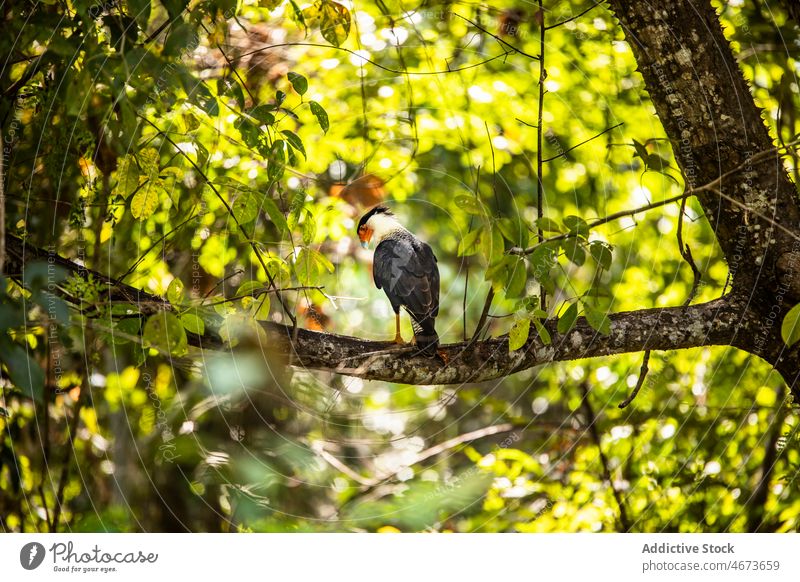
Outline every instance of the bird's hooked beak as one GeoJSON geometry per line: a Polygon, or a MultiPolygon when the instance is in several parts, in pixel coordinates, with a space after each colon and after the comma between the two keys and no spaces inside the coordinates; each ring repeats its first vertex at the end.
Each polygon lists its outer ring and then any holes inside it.
{"type": "Polygon", "coordinates": [[[362,248],[367,249],[369,248],[369,243],[372,237],[373,233],[372,229],[363,224],[358,230],[358,234],[362,248]]]}

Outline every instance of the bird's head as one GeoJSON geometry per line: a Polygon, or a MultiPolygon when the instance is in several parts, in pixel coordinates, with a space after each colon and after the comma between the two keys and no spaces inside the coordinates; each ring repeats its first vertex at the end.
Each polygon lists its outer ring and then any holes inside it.
{"type": "Polygon", "coordinates": [[[358,235],[363,249],[367,247],[374,236],[379,242],[386,230],[389,223],[399,225],[388,207],[380,205],[373,208],[361,217],[358,226],[358,235]]]}

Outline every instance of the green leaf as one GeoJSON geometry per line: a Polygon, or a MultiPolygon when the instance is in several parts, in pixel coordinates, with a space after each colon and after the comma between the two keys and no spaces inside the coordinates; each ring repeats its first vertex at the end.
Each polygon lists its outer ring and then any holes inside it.
{"type": "Polygon", "coordinates": [[[605,313],[587,304],[584,304],[584,314],[590,326],[603,335],[607,335],[611,332],[610,321],[605,313]]]}
{"type": "Polygon", "coordinates": [[[634,158],[638,156],[645,162],[648,155],[647,147],[635,139],[633,139],[633,144],[635,151],[634,158]]]}
{"type": "Polygon", "coordinates": [[[550,280],[550,272],[556,263],[556,254],[552,246],[559,243],[555,242],[553,243],[547,243],[536,247],[530,257],[532,268],[534,278],[540,283],[544,283],[550,280]]]}
{"type": "Polygon", "coordinates": [[[525,222],[520,218],[503,218],[498,221],[498,225],[504,237],[515,246],[522,248],[526,248],[528,241],[528,232],[525,222]]]}
{"type": "Polygon", "coordinates": [[[594,241],[589,245],[590,252],[593,258],[602,269],[609,270],[611,266],[613,257],[612,252],[608,245],[600,241],[594,241]]]}
{"type": "Polygon", "coordinates": [[[185,330],[182,323],[175,314],[166,311],[150,316],[146,321],[143,334],[144,343],[146,347],[156,347],[164,351],[177,356],[184,355],[188,350],[188,342],[185,330]]]}
{"type": "Polygon", "coordinates": [[[562,241],[562,248],[564,249],[566,257],[577,266],[582,266],[585,262],[586,258],[586,254],[580,241],[576,237],[572,237],[562,241]]]}
{"type": "Polygon", "coordinates": [[[578,304],[576,302],[569,305],[569,306],[560,317],[557,324],[557,331],[562,335],[567,333],[573,328],[578,316],[578,304]]]}
{"type": "MultiPolygon", "coordinates": [[[[128,14],[136,20],[141,30],[147,30],[147,24],[148,24],[151,12],[151,0],[127,0],[128,14]]],[[[100,3],[95,5],[100,6],[100,3]]]]}
{"type": "Polygon", "coordinates": [[[138,188],[140,180],[140,172],[137,164],[132,155],[127,155],[117,161],[117,168],[114,174],[117,181],[112,191],[113,196],[119,195],[126,198],[138,188]]]}
{"type": "Polygon", "coordinates": [[[587,238],[591,232],[588,224],[582,217],[571,215],[564,218],[564,225],[570,233],[578,235],[587,238]]]}
{"type": "Polygon", "coordinates": [[[303,76],[294,72],[289,72],[287,76],[294,89],[298,94],[302,96],[307,92],[308,88],[308,83],[307,79],[303,76]]]}
{"type": "Polygon", "coordinates": [[[175,19],[181,14],[188,4],[190,0],[161,0],[161,3],[166,9],[171,21],[175,19]]]}
{"type": "Polygon", "coordinates": [[[184,285],[181,279],[175,277],[170,283],[167,290],[167,300],[174,306],[179,305],[183,300],[185,295],[184,290],[184,285]]]}
{"type": "Polygon", "coordinates": [[[656,171],[660,172],[670,167],[669,161],[659,155],[655,153],[651,153],[646,158],[645,162],[647,169],[656,171]]]}
{"type": "Polygon", "coordinates": [[[527,270],[525,260],[519,257],[516,257],[516,261],[508,268],[510,272],[507,286],[506,287],[506,296],[510,298],[520,297],[524,293],[527,280],[527,270]]]}
{"type": "Polygon", "coordinates": [[[268,165],[267,172],[269,180],[278,180],[283,176],[285,168],[285,153],[284,149],[285,143],[283,140],[276,140],[273,144],[269,151],[268,158],[268,165]]]}
{"type": "Polygon", "coordinates": [[[302,140],[293,132],[289,130],[282,130],[281,132],[286,138],[287,143],[293,148],[298,151],[303,155],[304,159],[306,158],[306,152],[302,140]]]}
{"type": "Polygon", "coordinates": [[[310,101],[309,105],[312,113],[316,118],[320,126],[324,133],[328,133],[327,132],[330,126],[328,117],[327,113],[323,107],[319,103],[315,101],[310,101]]]}
{"type": "Polygon", "coordinates": [[[539,320],[534,318],[532,321],[537,331],[539,337],[544,345],[549,345],[553,342],[549,332],[539,320]]]}
{"type": "Polygon", "coordinates": [[[151,181],[141,187],[132,198],[130,207],[132,216],[138,220],[145,220],[151,216],[159,205],[161,188],[156,184],[151,181]]]}
{"type": "Polygon", "coordinates": [[[331,0],[318,0],[315,6],[317,6],[320,31],[323,37],[334,46],[339,47],[347,38],[349,34],[351,23],[351,15],[347,8],[340,4],[331,0]]]}
{"type": "Polygon", "coordinates": [[[326,270],[330,272],[334,272],[334,265],[323,255],[314,249],[304,248],[298,254],[295,263],[295,270],[299,282],[303,285],[312,285],[316,283],[319,276],[326,270]]]}
{"type": "Polygon", "coordinates": [[[457,252],[458,256],[468,256],[476,254],[478,251],[477,244],[478,238],[483,230],[482,227],[471,231],[467,232],[459,243],[457,252]]]}
{"type": "Polygon", "coordinates": [[[504,239],[497,224],[494,224],[482,230],[481,238],[482,252],[488,264],[491,265],[495,264],[503,258],[505,250],[504,239]]]}
{"type": "Polygon", "coordinates": [[[44,372],[37,362],[28,355],[26,349],[10,339],[7,334],[3,333],[0,336],[0,362],[5,365],[8,371],[8,376],[13,384],[29,397],[36,401],[41,401],[44,391],[44,372]]]}
{"type": "Polygon", "coordinates": [[[288,233],[289,229],[286,219],[273,200],[269,198],[265,198],[262,202],[263,209],[269,217],[271,221],[276,227],[281,235],[288,233]]]}
{"type": "Polygon", "coordinates": [[[189,48],[197,45],[197,36],[193,27],[185,23],[181,22],[170,29],[169,35],[165,42],[162,54],[169,57],[177,57],[189,48]]]}
{"type": "Polygon", "coordinates": [[[784,318],[781,329],[781,335],[783,340],[789,348],[800,340],[800,303],[791,308],[784,318]]]}
{"type": "Polygon", "coordinates": [[[530,318],[526,317],[516,318],[508,336],[509,351],[512,352],[517,350],[524,346],[529,337],[531,322],[530,318]]]}
{"type": "Polygon", "coordinates": [[[234,215],[240,224],[245,224],[250,222],[257,217],[259,208],[259,197],[254,191],[244,191],[239,194],[234,201],[232,207],[234,215]]]}
{"type": "Polygon", "coordinates": [[[263,321],[269,320],[270,316],[270,297],[268,293],[263,293],[254,303],[251,313],[256,320],[263,321]]]}
{"type": "Polygon", "coordinates": [[[205,325],[203,320],[198,316],[189,312],[185,312],[178,317],[186,332],[193,333],[199,335],[203,335],[205,330],[205,325]]]}
{"type": "Polygon", "coordinates": [[[303,242],[306,246],[312,244],[316,235],[316,222],[313,215],[310,211],[306,211],[302,230],[303,242]]]}
{"type": "Polygon", "coordinates": [[[269,126],[275,124],[275,118],[272,112],[272,106],[262,104],[255,107],[248,112],[249,115],[263,124],[269,126]]]}
{"type": "Polygon", "coordinates": [[[456,197],[454,202],[458,208],[469,214],[478,215],[484,215],[484,208],[476,196],[461,195],[456,197]]]}
{"type": "Polygon", "coordinates": [[[551,218],[547,217],[542,217],[536,220],[536,224],[538,228],[545,232],[550,232],[561,233],[561,227],[558,222],[551,218]]]}

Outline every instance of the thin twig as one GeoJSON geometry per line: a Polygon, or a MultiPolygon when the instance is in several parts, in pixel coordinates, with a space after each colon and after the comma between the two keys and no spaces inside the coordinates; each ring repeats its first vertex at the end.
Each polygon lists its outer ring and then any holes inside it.
{"type": "Polygon", "coordinates": [[[693,274],[693,282],[689,293],[683,305],[688,306],[694,299],[698,291],[702,275],[693,258],[689,245],[684,243],[682,230],[683,228],[685,210],[688,198],[684,197],[681,201],[681,205],[679,213],[676,236],[680,254],[686,263],[689,264],[693,274]]]}
{"type": "Polygon", "coordinates": [[[583,396],[582,401],[582,407],[586,416],[587,428],[598,450],[598,453],[601,461],[604,480],[608,482],[619,509],[619,520],[621,528],[623,532],[629,532],[631,528],[631,524],[627,514],[623,500],[619,492],[615,487],[608,459],[603,450],[599,431],[596,425],[597,419],[594,411],[589,401],[589,391],[586,381],[580,384],[583,396]]]}
{"type": "Polygon", "coordinates": [[[574,16],[561,21],[549,26],[545,27],[547,29],[553,29],[575,20],[583,16],[601,4],[601,2],[597,2],[588,8],[584,10],[578,14],[574,16]]]}
{"type": "Polygon", "coordinates": [[[578,148],[611,131],[625,124],[621,122],[608,128],[597,134],[569,148],[554,156],[544,159],[542,163],[547,163],[555,160],[578,148]]]}
{"type": "Polygon", "coordinates": [[[636,398],[644,383],[649,370],[649,362],[651,355],[651,351],[645,349],[637,383],[629,396],[618,405],[619,409],[624,409],[636,398]]]}
{"type": "MultiPolygon", "coordinates": [[[[545,238],[542,226],[544,196],[543,189],[543,165],[544,161],[542,156],[543,142],[543,115],[545,90],[544,84],[547,74],[545,66],[545,38],[546,28],[544,24],[544,17],[543,0],[538,0],[538,15],[540,27],[540,48],[538,94],[538,111],[536,131],[537,136],[537,241],[540,246],[545,238]]],[[[540,285],[540,309],[546,312],[546,291],[543,285],[540,285]]]]}
{"type": "Polygon", "coordinates": [[[527,57],[533,60],[538,60],[541,58],[526,52],[506,41],[497,35],[490,32],[478,24],[460,14],[454,13],[454,15],[469,23],[477,29],[493,38],[511,51],[527,57]]]}

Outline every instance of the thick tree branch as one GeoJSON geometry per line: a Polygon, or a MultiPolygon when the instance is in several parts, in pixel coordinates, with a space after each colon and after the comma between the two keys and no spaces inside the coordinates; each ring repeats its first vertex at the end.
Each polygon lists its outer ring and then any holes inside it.
{"type": "MultiPolygon", "coordinates": [[[[298,329],[293,340],[292,328],[269,322],[263,323],[274,354],[291,360],[293,366],[337,373],[369,379],[412,384],[459,384],[492,380],[546,363],[648,350],[671,350],[701,346],[736,344],[738,331],[756,323],[744,318],[741,304],[728,297],[707,303],[686,307],[661,308],[611,314],[611,333],[606,336],[598,334],[583,318],[579,318],[574,328],[566,334],[557,334],[554,320],[546,324],[552,336],[552,345],[543,345],[539,339],[532,337],[522,349],[510,353],[506,337],[441,346],[448,363],[417,355],[415,347],[397,347],[394,343],[373,341],[334,334],[298,329]]],[[[109,285],[102,299],[109,301],[123,301],[137,304],[142,316],[173,309],[168,301],[83,267],[54,253],[26,244],[16,236],[9,236],[9,274],[22,274],[26,264],[35,260],[46,260],[63,268],[73,275],[86,278],[91,274],[95,280],[109,285]]],[[[202,335],[188,334],[190,344],[200,349],[229,350],[212,328],[202,335]]]]}

